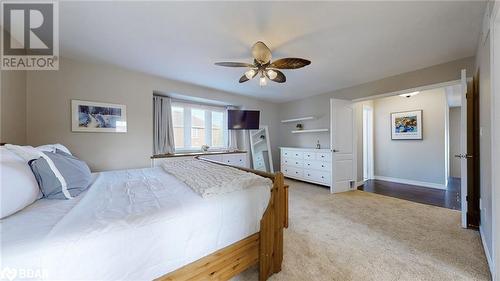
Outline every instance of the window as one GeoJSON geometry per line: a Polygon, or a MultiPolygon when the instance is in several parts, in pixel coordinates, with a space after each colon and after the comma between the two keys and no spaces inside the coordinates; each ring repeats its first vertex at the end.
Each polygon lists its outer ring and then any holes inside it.
{"type": "Polygon", "coordinates": [[[200,150],[202,145],[208,145],[212,149],[223,149],[227,147],[227,139],[226,112],[223,107],[208,106],[202,105],[179,102],[172,102],[172,113],[174,132],[175,148],[179,151],[200,150]]]}
{"type": "Polygon", "coordinates": [[[174,131],[174,140],[176,148],[183,148],[184,146],[184,110],[182,107],[178,107],[172,106],[172,116],[174,131]]]}

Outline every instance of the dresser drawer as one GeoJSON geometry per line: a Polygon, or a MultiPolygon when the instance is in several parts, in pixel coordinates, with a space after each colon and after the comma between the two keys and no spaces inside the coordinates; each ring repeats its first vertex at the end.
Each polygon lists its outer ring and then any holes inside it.
{"type": "Polygon", "coordinates": [[[288,150],[282,150],[281,155],[282,157],[291,158],[303,159],[304,157],[304,153],[302,151],[288,150]]]}
{"type": "Polygon", "coordinates": [[[306,160],[314,160],[315,158],[315,153],[313,152],[304,152],[303,155],[303,159],[306,160]]]}
{"type": "Polygon", "coordinates": [[[246,154],[225,154],[224,156],[223,154],[222,161],[223,163],[235,166],[245,167],[247,166],[246,161],[246,154]]]}
{"type": "Polygon", "coordinates": [[[204,155],[200,157],[203,158],[212,160],[220,162],[223,162],[223,155],[204,155]]]}
{"type": "Polygon", "coordinates": [[[312,171],[304,171],[304,178],[308,180],[322,183],[326,184],[330,184],[331,182],[331,178],[330,173],[321,171],[314,171],[310,170],[312,171]]]}
{"type": "Polygon", "coordinates": [[[282,166],[282,171],[285,176],[295,177],[299,177],[299,178],[303,177],[304,172],[303,169],[297,168],[298,167],[286,166],[282,166]]]}
{"type": "Polygon", "coordinates": [[[303,165],[304,169],[310,169],[326,171],[330,171],[331,169],[331,164],[328,162],[319,161],[313,160],[315,161],[305,160],[303,165]]]}
{"type": "Polygon", "coordinates": [[[283,162],[284,165],[297,167],[302,168],[304,164],[304,160],[295,158],[285,158],[283,162]]]}
{"type": "Polygon", "coordinates": [[[282,158],[281,159],[281,165],[291,166],[300,167],[300,168],[304,167],[304,160],[296,158],[286,157],[282,158]]]}
{"type": "Polygon", "coordinates": [[[319,152],[321,153],[315,153],[315,158],[316,160],[325,161],[331,161],[331,153],[323,152],[319,152]]]}

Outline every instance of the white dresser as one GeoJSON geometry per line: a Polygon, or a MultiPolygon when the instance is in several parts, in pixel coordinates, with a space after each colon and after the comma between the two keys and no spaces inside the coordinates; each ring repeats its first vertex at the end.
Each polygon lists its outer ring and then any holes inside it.
{"type": "Polygon", "coordinates": [[[281,170],[286,177],[323,185],[327,186],[331,186],[332,160],[332,152],[328,149],[311,149],[287,147],[280,147],[281,170]]]}
{"type": "Polygon", "coordinates": [[[239,151],[237,152],[220,152],[198,153],[188,153],[182,154],[180,153],[174,156],[169,156],[165,157],[157,156],[152,158],[151,166],[154,167],[160,166],[165,161],[174,161],[184,159],[192,158],[198,155],[200,158],[204,158],[225,163],[230,165],[248,168],[249,166],[247,159],[247,152],[243,151],[239,151]]]}

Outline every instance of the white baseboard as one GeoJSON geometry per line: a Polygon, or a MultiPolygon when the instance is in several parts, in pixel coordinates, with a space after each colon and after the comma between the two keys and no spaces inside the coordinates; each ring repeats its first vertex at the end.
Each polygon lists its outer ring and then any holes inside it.
{"type": "Polygon", "coordinates": [[[398,178],[379,176],[375,175],[373,179],[387,181],[405,184],[420,186],[438,189],[446,189],[446,185],[442,184],[433,183],[420,181],[410,180],[398,178]]]}
{"type": "Polygon", "coordinates": [[[488,248],[484,239],[483,230],[483,229],[480,225],[479,230],[481,239],[483,247],[487,260],[491,275],[492,277],[494,274],[494,266],[491,254],[490,253],[488,248]]]}

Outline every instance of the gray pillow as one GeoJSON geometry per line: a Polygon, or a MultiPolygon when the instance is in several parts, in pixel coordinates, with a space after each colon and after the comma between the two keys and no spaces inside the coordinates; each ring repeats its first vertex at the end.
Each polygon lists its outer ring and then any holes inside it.
{"type": "Polygon", "coordinates": [[[78,195],[89,187],[92,178],[90,170],[85,162],[71,155],[60,150],[56,150],[56,153],[48,152],[43,152],[52,162],[66,183],[66,190],[64,190],[61,181],[51,167],[46,159],[42,157],[30,161],[29,165],[38,183],[44,198],[53,199],[69,199],[78,195]]]}

